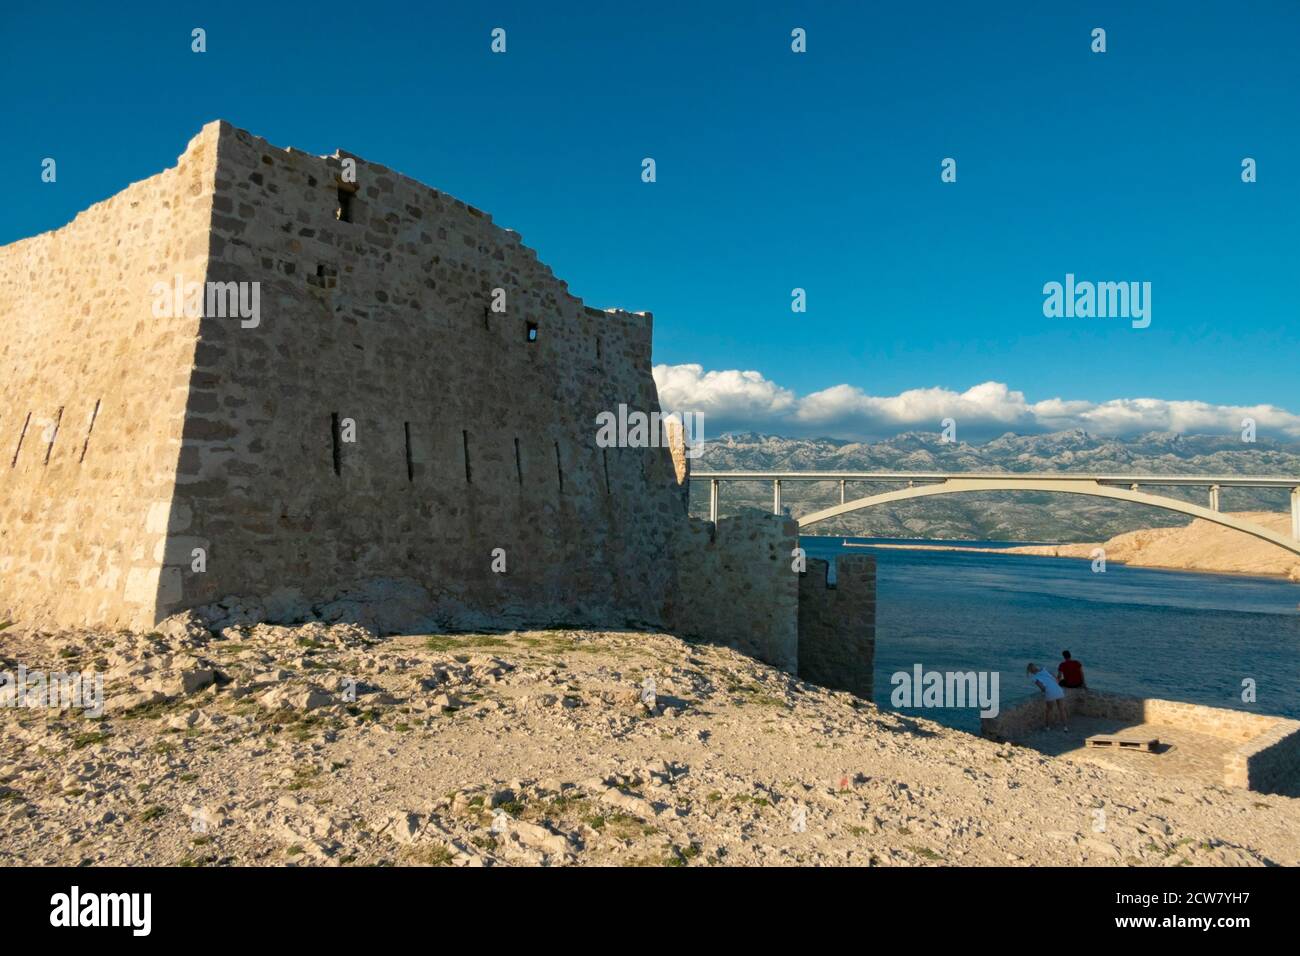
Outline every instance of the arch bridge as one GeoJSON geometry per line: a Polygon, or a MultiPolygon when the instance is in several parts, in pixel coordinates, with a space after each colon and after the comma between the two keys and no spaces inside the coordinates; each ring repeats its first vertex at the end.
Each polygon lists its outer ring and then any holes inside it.
{"type": "Polygon", "coordinates": [[[839,481],[841,503],[797,518],[800,529],[834,517],[884,504],[937,495],[995,491],[1041,491],[1092,496],[1142,504],[1203,519],[1259,538],[1300,555],[1300,477],[1216,475],[1156,475],[1126,476],[1072,473],[940,473],[808,471],[803,472],[747,471],[717,472],[704,471],[691,474],[690,479],[710,482],[710,520],[717,521],[721,483],[729,481],[771,481],[773,489],[773,512],[782,514],[782,482],[811,481],[839,481]],[[1220,490],[1229,487],[1290,489],[1291,535],[1286,535],[1220,511],[1220,490]],[[1199,506],[1183,500],[1139,490],[1143,487],[1198,487],[1208,489],[1208,506],[1199,506]],[[899,484],[903,487],[849,500],[846,489],[850,483],[899,484]]]}

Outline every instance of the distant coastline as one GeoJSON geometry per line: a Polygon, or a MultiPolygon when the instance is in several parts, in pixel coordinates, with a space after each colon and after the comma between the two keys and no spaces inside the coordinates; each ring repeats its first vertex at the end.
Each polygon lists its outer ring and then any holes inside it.
{"type": "MultiPolygon", "coordinates": [[[[1277,577],[1300,583],[1300,555],[1290,553],[1267,542],[1199,518],[1182,527],[1145,529],[1119,534],[1103,542],[993,547],[936,543],[884,543],[865,545],[845,541],[845,547],[1014,554],[1091,560],[1098,548],[1102,549],[1108,562],[1147,568],[1212,573],[1222,573],[1277,577]]],[[[1235,512],[1237,516],[1257,523],[1281,533],[1290,533],[1290,515],[1276,512],[1235,512]]]]}

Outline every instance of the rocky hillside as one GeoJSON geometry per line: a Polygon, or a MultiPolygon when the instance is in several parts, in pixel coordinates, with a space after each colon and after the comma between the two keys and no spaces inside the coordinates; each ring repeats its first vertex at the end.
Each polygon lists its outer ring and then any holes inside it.
{"type": "MultiPolygon", "coordinates": [[[[1101,438],[1079,430],[1032,436],[1006,435],[982,444],[944,443],[937,434],[907,433],[873,444],[826,439],[793,439],[750,433],[727,435],[706,441],[703,455],[692,463],[695,470],[847,470],[1056,472],[1060,471],[1174,475],[1200,473],[1300,475],[1300,445],[1284,445],[1264,439],[1249,445],[1232,438],[1154,433],[1128,439],[1101,438]]],[[[1187,524],[1187,517],[1125,503],[1048,493],[991,493],[924,499],[857,513],[819,525],[816,533],[945,539],[1061,542],[1102,540],[1127,531],[1187,524]]],[[[795,515],[839,502],[837,483],[785,484],[783,503],[795,515]]],[[[1228,489],[1223,492],[1223,508],[1238,511],[1283,511],[1289,506],[1285,490],[1228,489]]],[[[767,484],[727,484],[723,488],[722,508],[724,515],[742,507],[771,508],[771,487],[767,484]]],[[[707,488],[702,484],[693,489],[692,513],[707,515],[707,488]]],[[[1204,503],[1201,489],[1161,489],[1161,493],[1204,503]]],[[[850,493],[868,494],[872,487],[850,485],[850,493]]]]}
{"type": "MultiPolygon", "coordinates": [[[[1001,553],[1022,553],[1061,557],[1089,558],[1097,547],[1103,548],[1108,561],[1144,567],[1260,575],[1281,575],[1300,583],[1300,556],[1267,542],[1202,519],[1194,519],[1186,527],[1146,529],[1118,535],[1104,542],[1020,547],[1001,549],[1001,553]]],[[[1240,518],[1285,535],[1290,533],[1290,517],[1286,514],[1248,512],[1235,514],[1240,518]]]]}
{"type": "Polygon", "coordinates": [[[809,685],[724,648],[691,644],[663,634],[555,631],[381,638],[359,625],[314,623],[291,628],[248,623],[211,632],[192,619],[175,618],[151,633],[0,631],[0,668],[99,669],[107,676],[105,716],[14,706],[12,684],[0,712],[0,865],[666,865],[1300,865],[1300,800],[1206,787],[995,744],[930,722],[895,716],[849,695],[809,685]],[[1097,808],[1106,810],[1105,831],[1094,830],[1097,808]]]}

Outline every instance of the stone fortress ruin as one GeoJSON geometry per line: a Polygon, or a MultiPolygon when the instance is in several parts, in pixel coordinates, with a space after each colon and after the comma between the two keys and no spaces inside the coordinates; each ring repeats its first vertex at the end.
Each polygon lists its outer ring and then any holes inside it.
{"type": "Polygon", "coordinates": [[[386,631],[417,627],[630,626],[725,642],[809,679],[870,696],[874,635],[874,565],[869,557],[840,560],[837,586],[829,586],[824,562],[794,574],[795,524],[757,512],[711,523],[687,517],[688,460],[679,438],[674,447],[598,447],[596,416],[620,407],[659,411],[651,367],[651,315],[585,307],[514,232],[500,227],[487,214],[382,166],[342,152],[324,158],[276,147],[225,122],[212,122],[192,140],[175,166],[83,211],[70,225],[0,248],[0,615],[39,626],[113,626],[147,630],[172,613],[195,608],[211,622],[363,618],[386,631]]]}

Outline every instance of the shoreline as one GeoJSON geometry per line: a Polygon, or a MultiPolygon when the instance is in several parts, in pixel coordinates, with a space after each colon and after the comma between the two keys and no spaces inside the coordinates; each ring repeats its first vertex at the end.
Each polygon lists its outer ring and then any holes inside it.
{"type": "MultiPolygon", "coordinates": [[[[896,544],[866,545],[872,547],[926,550],[965,551],[981,553],[1004,553],[1089,560],[1100,548],[1107,562],[1151,569],[1274,578],[1300,584],[1300,553],[1207,519],[1195,518],[1186,525],[1135,530],[1115,535],[1104,542],[1012,545],[1004,548],[919,541],[896,544]]],[[[1230,512],[1234,517],[1289,537],[1291,530],[1291,514],[1284,512],[1230,512]]]]}
{"type": "MultiPolygon", "coordinates": [[[[1085,555],[1047,553],[1046,548],[1069,547],[1104,547],[1100,544],[1090,545],[1069,544],[1040,546],[1012,546],[1004,548],[986,548],[970,546],[934,544],[861,544],[844,541],[842,546],[846,548],[940,551],[997,554],[1011,554],[1088,561],[1089,557],[1085,555]]],[[[1151,564],[1108,558],[1108,563],[1154,570],[1164,570],[1203,574],[1212,574],[1262,578],[1274,580],[1292,581],[1284,571],[1274,573],[1215,570],[1151,564]]]]}
{"type": "Polygon", "coordinates": [[[1081,543],[1066,543],[1047,545],[1013,545],[1006,547],[985,547],[944,543],[940,541],[932,543],[887,543],[867,544],[849,541],[838,535],[841,539],[841,546],[846,549],[908,550],[989,554],[1005,554],[1089,561],[1095,549],[1106,551],[1108,563],[1146,569],[1260,578],[1300,584],[1295,570],[1248,570],[1199,566],[1190,566],[1186,563],[1163,563],[1156,561],[1144,561],[1138,556],[1125,557],[1113,556],[1111,542],[1081,543]]]}

